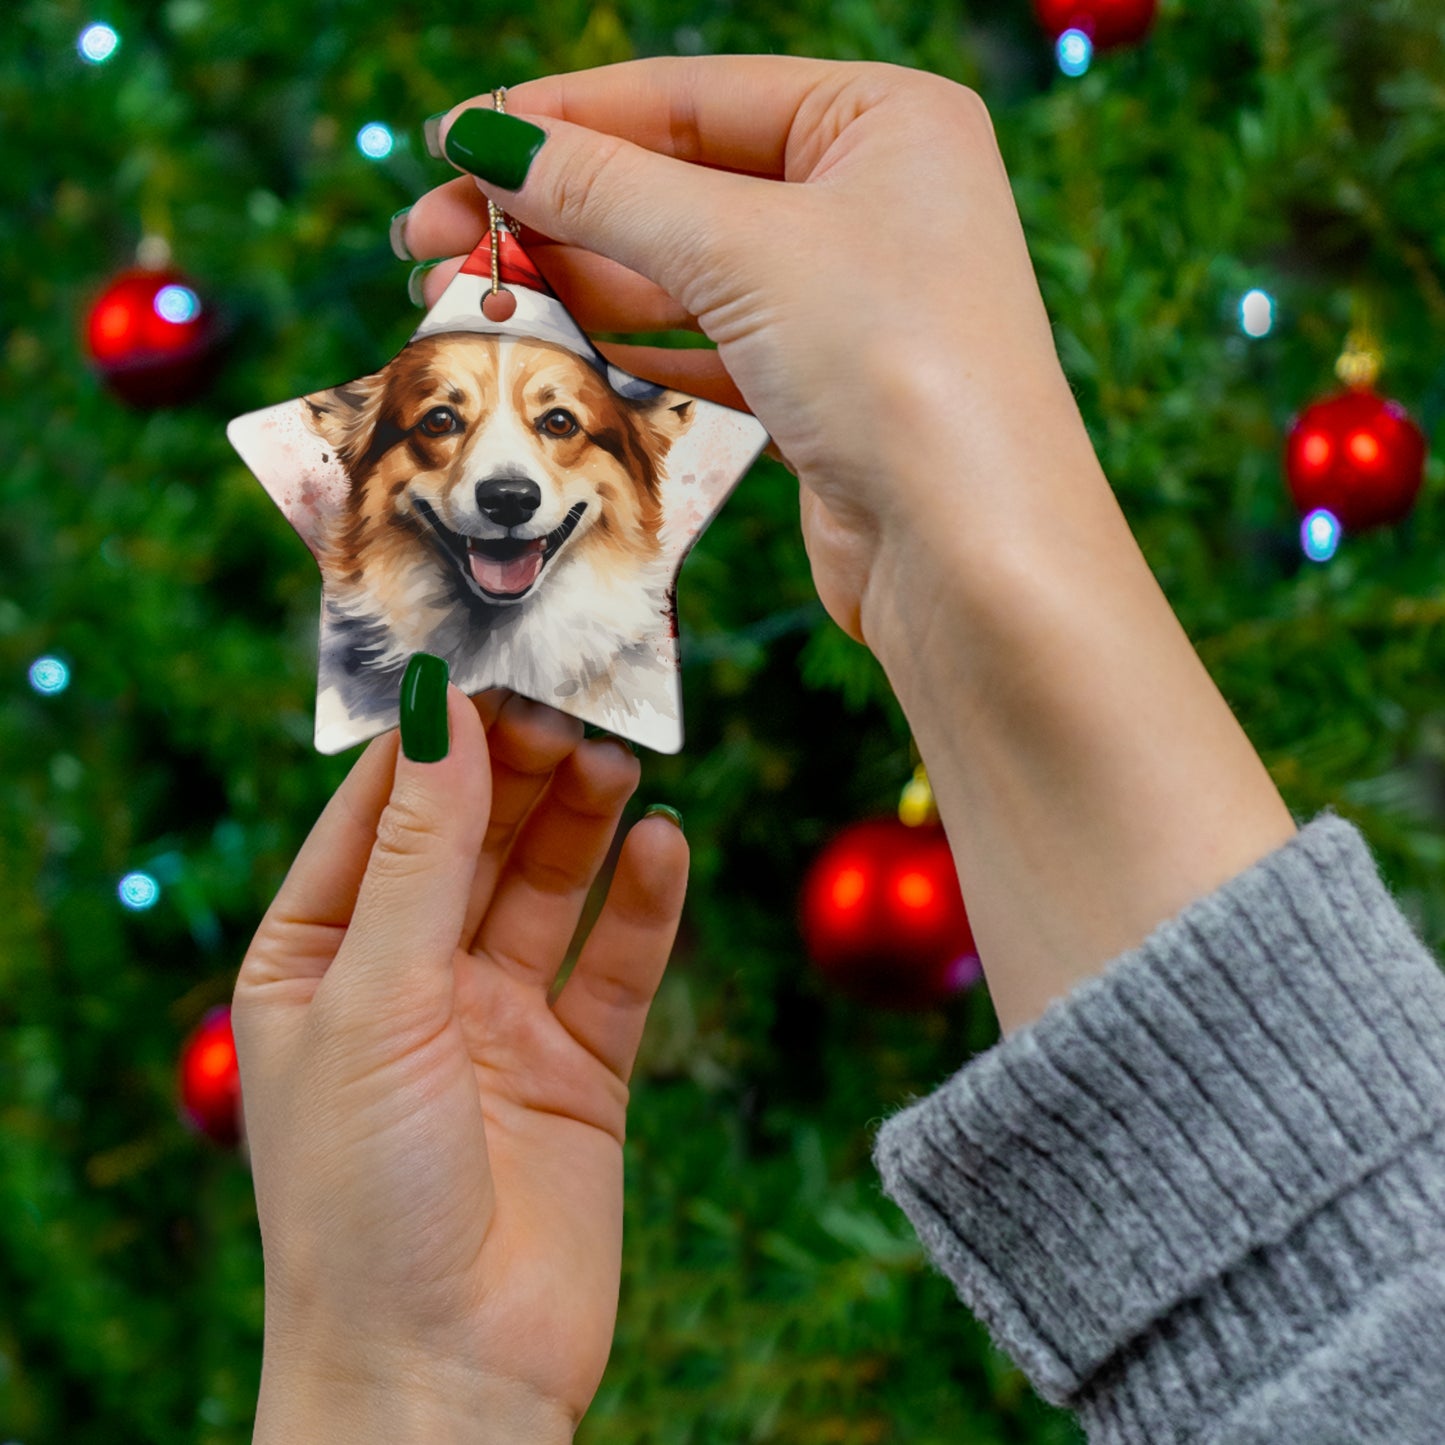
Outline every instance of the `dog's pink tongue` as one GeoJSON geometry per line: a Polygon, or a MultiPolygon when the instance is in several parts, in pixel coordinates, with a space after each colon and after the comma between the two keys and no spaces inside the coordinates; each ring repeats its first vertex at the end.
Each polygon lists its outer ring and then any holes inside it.
{"type": "Polygon", "coordinates": [[[501,596],[514,595],[524,592],[534,583],[542,568],[545,538],[537,538],[529,546],[529,550],[516,557],[505,560],[492,559],[475,550],[470,550],[468,559],[472,575],[479,587],[492,594],[501,596]]]}

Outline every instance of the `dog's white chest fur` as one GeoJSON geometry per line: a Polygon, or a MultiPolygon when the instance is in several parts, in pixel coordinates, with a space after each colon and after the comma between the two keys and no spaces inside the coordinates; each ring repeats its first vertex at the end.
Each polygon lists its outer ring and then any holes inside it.
{"type": "Polygon", "coordinates": [[[459,670],[470,670],[470,679],[457,678],[458,685],[471,692],[501,681],[535,699],[572,708],[596,700],[600,712],[642,718],[652,708],[674,719],[677,714],[676,651],[669,612],[667,567],[660,562],[623,580],[603,576],[585,555],[562,558],[537,595],[506,611],[470,648],[462,644],[459,670]]]}

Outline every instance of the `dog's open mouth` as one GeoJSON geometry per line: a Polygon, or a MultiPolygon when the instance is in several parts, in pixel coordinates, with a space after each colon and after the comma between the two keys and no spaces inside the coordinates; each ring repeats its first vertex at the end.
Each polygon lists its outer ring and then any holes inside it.
{"type": "Polygon", "coordinates": [[[529,539],[502,538],[493,540],[464,536],[445,526],[426,502],[418,500],[417,506],[478,590],[487,597],[501,601],[517,601],[533,587],[545,566],[570,536],[586,509],[587,502],[575,503],[558,527],[541,537],[529,539]]]}

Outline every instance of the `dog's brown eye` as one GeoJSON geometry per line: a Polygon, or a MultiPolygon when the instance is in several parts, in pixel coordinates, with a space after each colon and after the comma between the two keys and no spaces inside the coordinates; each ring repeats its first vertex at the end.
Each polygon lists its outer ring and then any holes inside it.
{"type": "Polygon", "coordinates": [[[429,411],[421,420],[420,427],[427,434],[433,436],[445,435],[460,429],[460,423],[455,413],[449,407],[436,407],[429,411]]]}
{"type": "Polygon", "coordinates": [[[579,424],[574,416],[567,410],[560,408],[554,408],[543,416],[538,425],[540,430],[553,437],[562,438],[569,437],[579,430],[579,424]]]}

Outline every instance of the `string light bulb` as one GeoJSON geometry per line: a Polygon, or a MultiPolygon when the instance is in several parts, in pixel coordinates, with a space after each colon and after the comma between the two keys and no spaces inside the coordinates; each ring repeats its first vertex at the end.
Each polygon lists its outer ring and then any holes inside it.
{"type": "Polygon", "coordinates": [[[119,47],[119,37],[114,28],[102,21],[86,26],[81,32],[76,43],[77,50],[82,59],[90,65],[100,66],[113,57],[119,47]]]}
{"type": "Polygon", "coordinates": [[[372,160],[382,160],[389,156],[394,149],[395,139],[391,128],[380,122],[369,122],[357,132],[356,145],[363,155],[372,160]]]}

